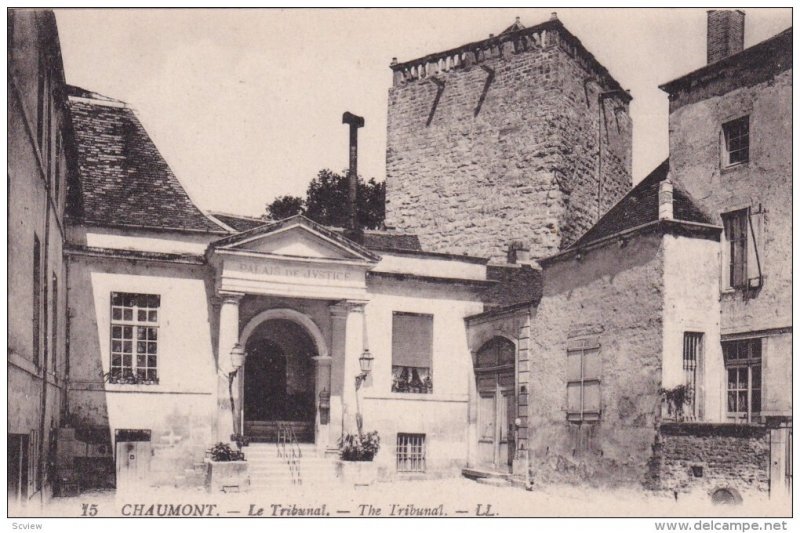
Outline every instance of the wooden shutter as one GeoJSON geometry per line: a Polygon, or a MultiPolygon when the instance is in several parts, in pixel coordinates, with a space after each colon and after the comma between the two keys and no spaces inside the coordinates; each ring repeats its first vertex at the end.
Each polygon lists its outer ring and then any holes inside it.
{"type": "Polygon", "coordinates": [[[763,236],[764,214],[760,208],[755,209],[751,209],[749,213],[749,222],[747,228],[747,277],[751,287],[755,287],[759,286],[763,275],[763,260],[764,256],[763,245],[763,236]]]}

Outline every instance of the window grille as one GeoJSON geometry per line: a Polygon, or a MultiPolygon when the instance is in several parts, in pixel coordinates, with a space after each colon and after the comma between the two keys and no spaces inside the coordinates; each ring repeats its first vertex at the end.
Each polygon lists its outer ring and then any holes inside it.
{"type": "Polygon", "coordinates": [[[686,332],[684,335],[683,358],[684,383],[688,392],[683,414],[685,418],[691,420],[695,419],[699,416],[698,407],[698,392],[699,370],[701,362],[703,333],[686,332]]]}
{"type": "Polygon", "coordinates": [[[396,449],[397,469],[398,472],[425,472],[426,468],[425,434],[416,434],[398,433],[396,449]]]}

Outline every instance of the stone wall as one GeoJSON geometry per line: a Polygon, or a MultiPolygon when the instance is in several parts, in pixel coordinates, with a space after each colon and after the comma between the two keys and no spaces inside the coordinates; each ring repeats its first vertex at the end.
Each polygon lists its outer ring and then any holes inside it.
{"type": "Polygon", "coordinates": [[[630,187],[630,158],[631,134],[627,95],[618,93],[604,97],[599,110],[598,95],[608,89],[608,79],[576,57],[582,53],[563,39],[567,31],[551,32],[537,45],[514,53],[505,45],[486,55],[480,63],[436,72],[435,76],[399,81],[389,90],[386,226],[416,233],[426,250],[502,258],[509,241],[516,238],[529,245],[534,258],[551,254],[573,241],[630,187]],[[598,168],[597,152],[598,138],[603,145],[604,163],[598,168]],[[598,191],[604,199],[598,207],[598,191]]]}
{"type": "Polygon", "coordinates": [[[533,310],[530,335],[529,410],[528,435],[533,484],[560,482],[582,484],[623,484],[638,485],[644,480],[660,413],[660,398],[658,392],[661,382],[663,314],[663,238],[660,233],[632,237],[622,251],[616,242],[586,251],[580,259],[573,256],[543,263],[544,291],[541,302],[533,310]],[[573,423],[567,421],[567,347],[571,340],[583,337],[596,338],[600,345],[600,420],[591,439],[591,450],[583,452],[577,449],[573,423]]]}
{"type": "Polygon", "coordinates": [[[663,424],[660,428],[657,442],[654,447],[653,488],[681,493],[701,490],[711,494],[719,488],[732,488],[741,494],[757,491],[764,492],[769,491],[769,440],[766,428],[759,426],[720,424],[663,424]]]}

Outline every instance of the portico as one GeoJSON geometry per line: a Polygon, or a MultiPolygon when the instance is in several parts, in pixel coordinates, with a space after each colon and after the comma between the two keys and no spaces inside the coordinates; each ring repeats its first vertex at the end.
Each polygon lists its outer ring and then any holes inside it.
{"type": "Polygon", "coordinates": [[[300,215],[214,242],[209,246],[207,257],[215,272],[214,290],[220,301],[217,356],[218,386],[217,439],[226,443],[235,434],[243,434],[255,440],[271,440],[277,423],[293,425],[300,440],[314,441],[320,451],[335,447],[343,432],[355,431],[356,393],[350,379],[359,373],[358,358],[364,349],[364,309],[367,302],[366,274],[380,259],[371,252],[300,215]]]}

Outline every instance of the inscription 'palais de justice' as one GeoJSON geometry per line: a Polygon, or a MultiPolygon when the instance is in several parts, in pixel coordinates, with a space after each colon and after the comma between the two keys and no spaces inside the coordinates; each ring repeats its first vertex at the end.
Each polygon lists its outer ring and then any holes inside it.
{"type": "Polygon", "coordinates": [[[236,263],[233,268],[245,272],[272,276],[291,277],[302,278],[311,280],[332,281],[349,281],[353,278],[351,272],[322,269],[306,267],[297,267],[281,265],[248,263],[236,263]]]}

